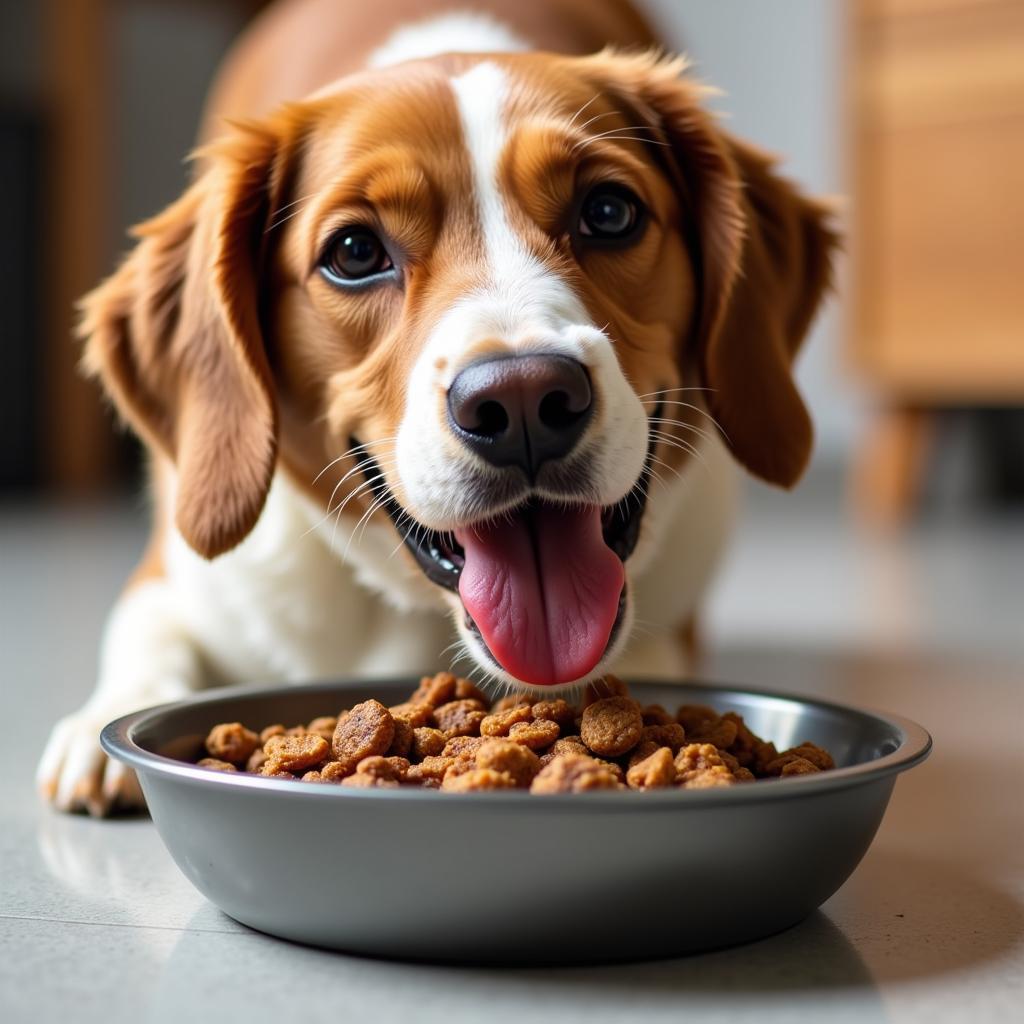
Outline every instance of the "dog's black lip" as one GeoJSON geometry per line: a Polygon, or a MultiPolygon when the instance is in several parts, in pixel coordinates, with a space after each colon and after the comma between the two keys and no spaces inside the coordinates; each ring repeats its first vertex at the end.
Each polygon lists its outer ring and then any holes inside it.
{"type": "MultiPolygon", "coordinates": [[[[464,552],[452,533],[432,530],[416,522],[393,496],[376,461],[354,436],[349,442],[358,452],[357,461],[373,495],[387,514],[427,578],[439,586],[457,593],[459,579],[464,563],[464,552]]],[[[646,508],[655,441],[651,436],[643,469],[632,489],[621,501],[602,510],[602,529],[605,542],[624,564],[637,545],[642,518],[646,508]]],[[[621,618],[622,607],[612,633],[613,637],[621,618]]],[[[624,605],[624,598],[620,596],[620,605],[624,605]]],[[[651,415],[658,417],[658,409],[651,415]]]]}

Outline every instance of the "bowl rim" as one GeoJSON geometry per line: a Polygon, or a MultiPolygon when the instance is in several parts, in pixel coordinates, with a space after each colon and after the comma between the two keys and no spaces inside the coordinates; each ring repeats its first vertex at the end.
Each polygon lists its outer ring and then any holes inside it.
{"type": "Polygon", "coordinates": [[[701,690],[710,696],[747,696],[820,709],[827,712],[865,716],[892,728],[900,738],[896,749],[874,760],[818,773],[761,781],[757,784],[692,790],[670,788],[649,790],[599,790],[586,793],[532,794],[525,790],[499,790],[459,793],[416,787],[366,789],[215,771],[146,750],[136,742],[136,734],[156,719],[181,709],[252,697],[368,689],[375,686],[416,685],[408,676],[373,679],[343,679],[327,682],[221,687],[179,700],[139,710],[108,723],[101,732],[100,743],[105,753],[139,772],[152,774],[188,785],[220,787],[269,796],[288,794],[289,799],[403,801],[442,800],[445,806],[475,806],[497,800],[505,805],[525,804],[543,814],[546,810],[561,814],[568,809],[677,810],[683,806],[716,806],[813,797],[825,792],[876,782],[915,767],[929,756],[933,738],[921,725],[903,716],[858,705],[829,701],[786,692],[718,682],[637,678],[630,685],[701,690]]]}

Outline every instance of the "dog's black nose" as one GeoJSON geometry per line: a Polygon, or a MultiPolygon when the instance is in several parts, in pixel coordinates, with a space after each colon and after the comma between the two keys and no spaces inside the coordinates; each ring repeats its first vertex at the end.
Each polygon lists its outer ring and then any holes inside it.
{"type": "Polygon", "coordinates": [[[590,379],[585,366],[570,357],[553,354],[531,354],[493,358],[471,364],[457,375],[448,391],[448,409],[453,430],[463,443],[495,466],[519,465],[531,480],[544,462],[568,455],[583,433],[593,409],[590,379]]]}

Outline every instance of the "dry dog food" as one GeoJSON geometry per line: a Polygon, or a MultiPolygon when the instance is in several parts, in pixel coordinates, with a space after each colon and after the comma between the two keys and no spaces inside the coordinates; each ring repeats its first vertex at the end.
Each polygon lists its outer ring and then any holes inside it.
{"type": "Polygon", "coordinates": [[[783,752],[753,733],[738,714],[699,705],[682,705],[674,715],[659,705],[642,706],[628,695],[627,686],[613,676],[587,688],[579,708],[561,698],[534,700],[524,696],[503,698],[492,705],[472,683],[447,672],[424,678],[408,701],[389,707],[371,698],[333,716],[320,716],[306,725],[270,724],[255,732],[238,722],[217,724],[208,734],[199,767],[358,788],[393,788],[413,786],[459,792],[522,788],[538,794],[607,790],[702,789],[826,771],[835,767],[829,752],[807,741],[783,752]]]}

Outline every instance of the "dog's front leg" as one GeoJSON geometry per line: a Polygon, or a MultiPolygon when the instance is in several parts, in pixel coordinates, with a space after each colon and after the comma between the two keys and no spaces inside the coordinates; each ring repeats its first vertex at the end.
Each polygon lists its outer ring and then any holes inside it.
{"type": "Polygon", "coordinates": [[[199,649],[179,613],[172,587],[162,578],[149,579],[130,586],[115,605],[108,620],[101,648],[98,685],[82,709],[61,719],[54,728],[37,770],[37,782],[43,796],[61,810],[85,810],[94,815],[105,815],[116,807],[140,807],[145,804],[133,773],[119,762],[108,761],[99,745],[99,733],[110,720],[140,708],[181,698],[203,686],[203,669],[199,649]]]}

